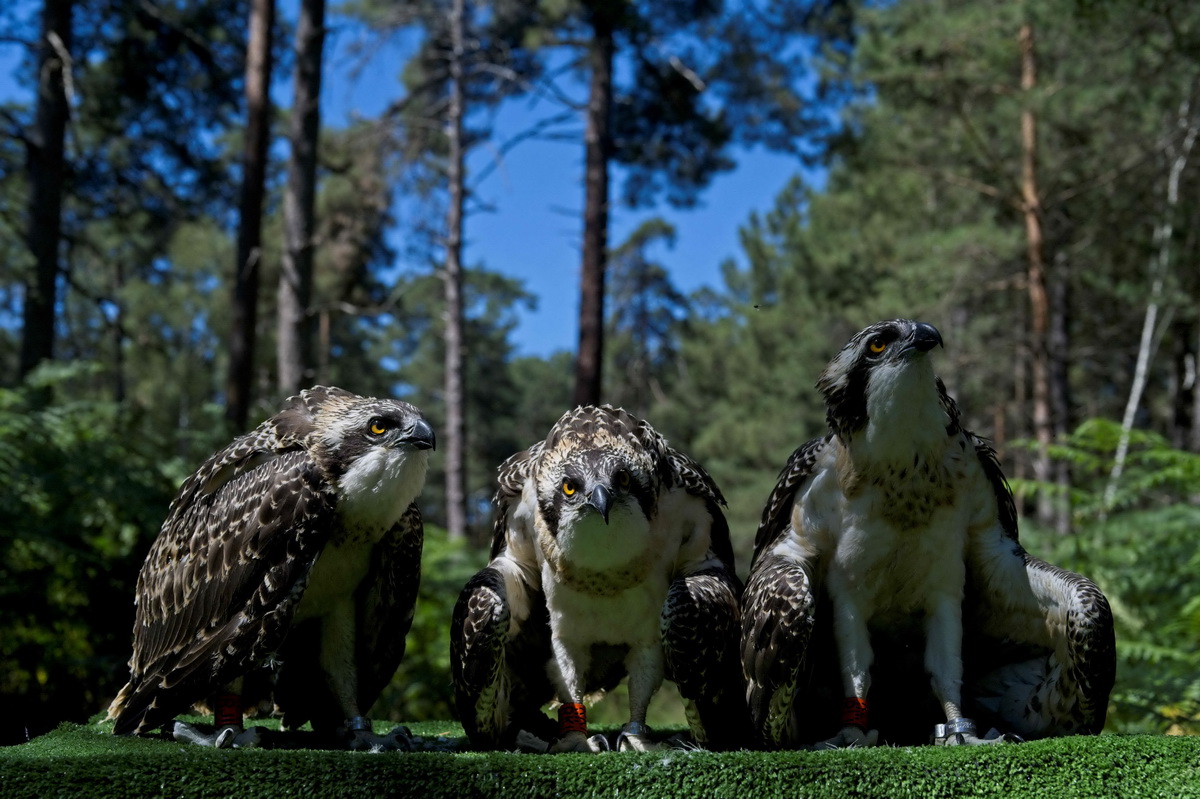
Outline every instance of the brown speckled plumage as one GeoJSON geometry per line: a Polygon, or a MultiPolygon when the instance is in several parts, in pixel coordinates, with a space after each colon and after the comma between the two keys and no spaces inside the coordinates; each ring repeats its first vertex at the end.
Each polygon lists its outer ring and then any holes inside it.
{"type": "MultiPolygon", "coordinates": [[[[364,398],[336,388],[316,387],[288,400],[283,410],[208,459],[181,487],[138,577],[130,680],[109,707],[117,734],[150,732],[226,684],[278,656],[276,701],[294,725],[306,721],[336,725],[345,719],[312,657],[319,646],[318,630],[291,631],[293,618],[320,554],[332,543],[348,545],[363,532],[358,517],[340,511],[340,486],[352,464],[378,443],[360,429],[370,420],[383,419],[400,448],[404,425],[424,424],[418,410],[402,402],[364,398]],[[304,673],[316,679],[302,686],[304,673]]],[[[390,529],[378,530],[370,574],[359,587],[361,616],[357,682],[364,713],[400,663],[418,581],[423,530],[419,510],[412,504],[398,519],[378,523],[373,515],[367,525],[384,524],[390,529]]],[[[431,434],[416,447],[433,446],[431,434]]]]}

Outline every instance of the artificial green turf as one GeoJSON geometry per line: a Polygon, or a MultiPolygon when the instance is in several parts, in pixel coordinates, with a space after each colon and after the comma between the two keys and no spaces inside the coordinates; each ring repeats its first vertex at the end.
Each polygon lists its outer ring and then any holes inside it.
{"type": "MultiPolygon", "coordinates": [[[[973,748],[883,748],[846,751],[712,753],[700,751],[550,755],[458,752],[365,753],[300,750],[216,750],[164,741],[110,736],[103,725],[63,725],[56,731],[19,746],[0,749],[0,797],[228,797],[232,799],[388,796],[451,797],[564,797],[568,796],[725,797],[761,799],[768,797],[1037,797],[1200,797],[1200,738],[1105,735],[973,748]]],[[[416,735],[460,736],[462,729],[449,722],[411,725],[416,735]]]]}

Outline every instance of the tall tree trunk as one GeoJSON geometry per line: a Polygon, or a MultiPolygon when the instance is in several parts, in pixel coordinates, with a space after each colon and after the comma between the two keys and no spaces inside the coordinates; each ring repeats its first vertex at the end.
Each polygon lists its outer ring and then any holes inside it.
{"type": "Polygon", "coordinates": [[[229,373],[227,378],[225,418],[235,430],[242,430],[246,427],[252,390],[253,365],[256,341],[257,307],[260,277],[262,210],[264,201],[270,116],[269,92],[272,67],[271,38],[275,11],[274,0],[252,0],[245,74],[247,111],[236,259],[234,277],[229,373]]]}
{"type": "MultiPolygon", "coordinates": [[[[1192,421],[1188,449],[1193,452],[1200,452],[1200,392],[1195,385],[1195,381],[1200,380],[1200,355],[1193,362],[1193,371],[1192,375],[1193,387],[1192,395],[1193,399],[1193,404],[1191,417],[1192,421]]],[[[1193,340],[1192,344],[1193,352],[1200,353],[1200,325],[1193,329],[1193,340]]]]}
{"type": "MultiPolygon", "coordinates": [[[[1037,447],[1033,463],[1033,479],[1046,486],[1053,480],[1049,448],[1053,438],[1050,377],[1050,310],[1048,298],[1042,212],[1037,180],[1037,134],[1031,94],[1036,85],[1036,64],[1032,24],[1026,23],[1021,26],[1018,37],[1021,56],[1021,88],[1027,97],[1020,117],[1022,154],[1021,175],[1022,204],[1026,234],[1027,274],[1030,314],[1029,318],[1033,431],[1037,447]]],[[[1037,505],[1037,518],[1042,524],[1051,525],[1054,521],[1054,502],[1048,491],[1041,491],[1037,505]]]]}
{"type": "Polygon", "coordinates": [[[609,180],[608,169],[612,151],[611,115],[613,86],[614,30],[613,8],[602,0],[591,8],[593,35],[589,55],[591,74],[586,130],[585,181],[585,200],[579,336],[574,402],[578,405],[598,404],[601,398],[604,319],[605,278],[607,251],[609,180]]]}
{"type": "MultiPolygon", "coordinates": [[[[1018,347],[1013,350],[1013,383],[1012,406],[1016,411],[1011,421],[1011,431],[1007,433],[1008,439],[1028,439],[1031,434],[1028,416],[1023,412],[1029,403],[1029,392],[1028,385],[1030,356],[1028,347],[1018,347]]],[[[1011,476],[1018,481],[1028,480],[1029,475],[1029,459],[1023,456],[1015,456],[1011,476]]],[[[1026,304],[1018,303],[1014,315],[1014,322],[1016,329],[1028,329],[1028,308],[1026,304]]],[[[1025,493],[1021,492],[1014,495],[1018,515],[1023,516],[1027,513],[1027,504],[1025,493]]]]}
{"type": "Polygon", "coordinates": [[[1152,237],[1157,249],[1150,265],[1150,296],[1144,317],[1137,357],[1129,395],[1123,416],[1121,432],[1104,496],[1105,512],[1110,507],[1115,496],[1117,484],[1125,466],[1132,429],[1148,377],[1149,368],[1158,340],[1158,317],[1163,300],[1165,279],[1168,277],[1175,216],[1179,201],[1179,184],[1200,127],[1200,117],[1192,113],[1192,102],[1190,98],[1181,103],[1177,119],[1177,134],[1182,133],[1182,139],[1178,145],[1173,144],[1168,147],[1169,164],[1163,212],[1152,237]]]}
{"type": "Polygon", "coordinates": [[[1182,450],[1191,446],[1195,421],[1194,410],[1196,395],[1197,362],[1196,339],[1196,325],[1194,321],[1176,322],[1176,329],[1172,337],[1174,343],[1173,366],[1175,387],[1173,394],[1173,415],[1171,431],[1171,442],[1173,447],[1182,450]]]}
{"type": "Polygon", "coordinates": [[[325,35],[325,0],[302,0],[295,38],[294,99],[292,110],[287,190],[283,198],[284,242],[277,296],[278,310],[277,363],[279,391],[284,396],[300,391],[313,378],[312,325],[309,310],[312,292],[315,237],[315,203],[320,122],[320,99],[323,47],[325,35]]]}
{"type": "Polygon", "coordinates": [[[34,259],[35,271],[32,280],[26,283],[23,306],[23,323],[19,374],[24,377],[41,362],[52,358],[56,312],[56,287],[58,278],[64,172],[64,139],[69,110],[67,92],[71,63],[70,49],[72,36],[72,0],[45,0],[38,56],[36,121],[28,141],[27,162],[30,184],[30,192],[27,242],[34,259]]]}
{"type": "MultiPolygon", "coordinates": [[[[1051,422],[1053,437],[1064,435],[1071,427],[1071,401],[1069,377],[1070,336],[1069,329],[1070,289],[1070,262],[1065,255],[1059,253],[1055,255],[1053,272],[1049,277],[1049,368],[1051,422]]],[[[1073,517],[1070,493],[1071,479],[1071,463],[1064,459],[1052,462],[1051,466],[1059,500],[1054,507],[1054,530],[1061,535],[1069,535],[1073,529],[1073,517]]]]}
{"type": "Polygon", "coordinates": [[[465,196],[465,163],[463,125],[465,110],[464,70],[466,13],[465,0],[452,0],[450,29],[453,48],[449,64],[450,90],[447,124],[449,203],[447,218],[447,236],[444,271],[445,321],[444,343],[445,347],[444,382],[446,410],[445,451],[447,532],[451,539],[465,538],[466,534],[466,423],[464,364],[464,331],[462,251],[465,196]]]}

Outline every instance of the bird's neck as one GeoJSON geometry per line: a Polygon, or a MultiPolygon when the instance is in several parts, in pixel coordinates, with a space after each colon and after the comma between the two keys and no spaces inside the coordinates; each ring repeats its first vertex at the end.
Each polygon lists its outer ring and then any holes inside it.
{"type": "Polygon", "coordinates": [[[645,579],[656,559],[649,554],[655,549],[648,521],[638,510],[622,505],[615,508],[607,525],[598,514],[591,514],[558,531],[557,535],[551,534],[548,528],[540,530],[538,538],[542,556],[551,569],[549,577],[586,593],[604,596],[610,596],[639,584],[645,579]]]}
{"type": "Polygon", "coordinates": [[[354,462],[338,481],[338,509],[345,527],[350,530],[367,532],[377,540],[397,522],[419,493],[424,483],[427,461],[427,452],[380,448],[364,455],[354,462]]]}
{"type": "Polygon", "coordinates": [[[934,459],[949,445],[948,427],[952,419],[943,404],[936,379],[927,360],[922,359],[903,368],[880,370],[872,375],[868,391],[866,424],[858,430],[841,437],[848,456],[858,470],[874,471],[874,467],[910,464],[916,459],[934,459]]]}

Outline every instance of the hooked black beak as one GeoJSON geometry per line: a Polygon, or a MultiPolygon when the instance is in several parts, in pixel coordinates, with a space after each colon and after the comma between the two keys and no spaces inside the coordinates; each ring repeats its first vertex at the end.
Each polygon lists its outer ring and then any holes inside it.
{"type": "Polygon", "coordinates": [[[591,506],[600,512],[606,524],[609,522],[609,511],[611,504],[611,493],[605,486],[597,485],[592,491],[588,497],[587,504],[591,506]]]}
{"type": "Polygon", "coordinates": [[[912,340],[910,347],[916,349],[921,352],[927,352],[931,350],[936,346],[944,346],[942,339],[938,330],[933,326],[919,321],[915,326],[912,336],[912,340]]]}
{"type": "Polygon", "coordinates": [[[427,421],[423,419],[418,419],[401,439],[402,442],[410,445],[418,450],[425,450],[436,449],[436,439],[434,431],[427,421]]]}

